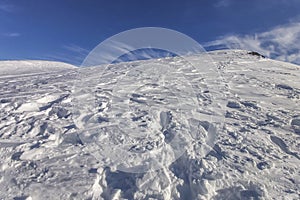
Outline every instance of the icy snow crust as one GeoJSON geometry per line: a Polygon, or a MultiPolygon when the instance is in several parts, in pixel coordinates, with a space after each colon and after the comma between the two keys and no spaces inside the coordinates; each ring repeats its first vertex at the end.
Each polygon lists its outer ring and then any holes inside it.
{"type": "MultiPolygon", "coordinates": [[[[125,71],[119,71],[117,65],[124,65],[133,76],[145,65],[157,66],[163,64],[176,67],[180,71],[185,64],[177,58],[167,58],[112,65],[104,76],[100,68],[78,69],[62,63],[56,63],[47,68],[49,62],[38,62],[28,66],[23,61],[0,62],[0,118],[0,199],[234,199],[300,199],[300,153],[299,149],[300,119],[299,97],[300,93],[300,66],[262,58],[244,51],[216,51],[209,53],[221,73],[224,82],[222,95],[210,85],[217,83],[207,74],[197,74],[191,69],[186,68],[180,74],[188,73],[191,77],[191,84],[186,83],[187,79],[169,74],[160,73],[156,70],[151,71],[152,79],[157,78],[158,87],[150,81],[142,87],[134,87],[144,80],[142,76],[133,83],[130,76],[120,78],[125,71]],[[163,146],[171,147],[173,155],[161,155],[162,161],[160,168],[150,165],[145,168],[156,169],[139,173],[133,173],[144,169],[144,165],[133,168],[128,172],[122,170],[137,165],[132,161],[144,164],[146,155],[163,146]],[[74,95],[74,89],[79,79],[84,77],[91,80],[91,84],[81,88],[94,92],[93,108],[98,110],[91,110],[83,104],[82,109],[74,109],[74,105],[79,106],[83,96],[74,95]],[[154,133],[147,138],[139,138],[134,131],[128,137],[113,129],[111,124],[118,124],[119,129],[129,131],[133,128],[125,125],[133,123],[125,120],[135,118],[136,129],[154,133]],[[144,155],[135,158],[124,157],[118,145],[127,144],[121,150],[130,150],[131,155],[144,155]],[[122,114],[129,117],[113,118],[117,110],[128,111],[122,114]],[[146,112],[152,113],[153,118],[145,126],[146,112]],[[103,81],[101,86],[92,84],[99,76],[103,81]],[[200,153],[207,150],[209,141],[213,141],[213,146],[206,154],[200,153]],[[217,132],[216,138],[210,138],[210,128],[217,132]],[[154,106],[159,102],[166,105],[162,110],[154,106]],[[12,67],[26,71],[13,72],[12,67]],[[114,112],[109,112],[111,104],[115,106],[114,112]],[[36,71],[35,64],[41,67],[42,71],[36,71]],[[193,89],[193,85],[199,85],[198,90],[193,89]],[[215,103],[217,97],[224,100],[215,103]],[[162,134],[169,129],[171,134],[162,134]],[[224,122],[219,121],[223,113],[224,122]],[[197,104],[197,111],[191,112],[197,104]],[[179,156],[172,160],[178,151],[179,156]],[[127,98],[126,104],[121,102],[127,98]]],[[[189,58],[203,64],[200,55],[189,58]]]]}

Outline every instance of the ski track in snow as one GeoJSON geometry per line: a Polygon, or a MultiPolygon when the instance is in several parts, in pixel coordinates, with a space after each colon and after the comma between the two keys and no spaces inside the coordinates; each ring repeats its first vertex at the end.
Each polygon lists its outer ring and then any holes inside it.
{"type": "MultiPolygon", "coordinates": [[[[74,85],[78,84],[78,69],[63,64],[55,63],[56,68],[51,67],[45,68],[41,67],[35,71],[31,66],[18,71],[19,66],[7,73],[10,67],[17,65],[30,65],[30,63],[18,62],[0,64],[7,67],[2,69],[0,79],[0,199],[143,199],[292,199],[300,199],[300,108],[299,104],[300,88],[300,67],[295,65],[263,58],[249,54],[245,51],[217,51],[209,53],[226,82],[225,124],[212,149],[204,158],[198,158],[196,146],[187,147],[187,151],[175,161],[158,170],[144,173],[130,173],[119,171],[104,165],[105,161],[99,161],[87,150],[84,142],[78,134],[78,128],[73,119],[73,97],[74,85]]],[[[89,88],[98,95],[99,111],[107,110],[112,97],[110,87],[117,82],[108,75],[103,77],[101,88],[89,88]]],[[[165,131],[171,122],[171,115],[162,111],[158,123],[165,131]]],[[[100,67],[99,68],[81,69],[90,80],[101,75],[100,67]]],[[[176,58],[133,62],[137,66],[151,62],[160,62],[178,64],[176,58]]],[[[205,103],[214,100],[207,94],[215,92],[206,89],[197,95],[205,103]]],[[[143,106],[147,97],[134,94],[131,100],[136,104],[143,106]]],[[[135,116],[136,121],[143,121],[147,116],[143,112],[135,116]]],[[[110,122],[103,115],[100,119],[103,125],[110,122]]],[[[46,62],[38,62],[39,66],[54,66],[46,62]]],[[[91,116],[84,115],[83,125],[91,116]]],[[[121,75],[116,70],[114,77],[118,79],[121,75]]],[[[205,122],[199,125],[205,132],[205,122]]],[[[166,138],[158,143],[167,143],[166,138]]],[[[194,61],[202,57],[193,56],[194,61]]],[[[117,143],[120,138],[114,138],[117,143]]],[[[117,65],[131,65],[131,63],[117,65]]]]}

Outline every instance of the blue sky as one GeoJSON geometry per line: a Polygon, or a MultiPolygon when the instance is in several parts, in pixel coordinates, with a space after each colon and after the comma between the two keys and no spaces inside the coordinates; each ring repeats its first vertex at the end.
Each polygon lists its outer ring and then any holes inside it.
{"type": "Polygon", "coordinates": [[[0,60],[13,59],[34,59],[57,60],[79,65],[90,50],[107,38],[122,31],[140,27],[163,27],[179,31],[193,38],[208,49],[229,48],[240,48],[258,51],[273,58],[300,64],[300,0],[187,0],[183,1],[169,0],[112,0],[108,1],[96,0],[0,0],[0,60]]]}

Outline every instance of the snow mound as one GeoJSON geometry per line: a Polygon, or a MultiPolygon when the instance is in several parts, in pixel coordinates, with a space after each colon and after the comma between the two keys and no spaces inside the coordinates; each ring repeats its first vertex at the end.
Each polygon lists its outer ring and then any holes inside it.
{"type": "Polygon", "coordinates": [[[51,72],[58,71],[75,68],[73,65],[61,62],[50,61],[34,60],[22,60],[20,61],[0,61],[0,76],[20,75],[29,74],[34,74],[51,72]]]}

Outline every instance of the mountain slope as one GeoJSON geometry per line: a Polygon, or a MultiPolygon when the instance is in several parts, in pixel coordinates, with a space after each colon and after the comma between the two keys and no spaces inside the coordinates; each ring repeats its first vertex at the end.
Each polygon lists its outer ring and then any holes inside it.
{"type": "Polygon", "coordinates": [[[66,69],[70,69],[75,68],[75,66],[65,63],[52,61],[32,60],[24,60],[20,61],[0,61],[0,72],[1,76],[6,75],[18,75],[33,74],[50,72],[59,71],[66,69]]]}
{"type": "MultiPolygon", "coordinates": [[[[300,147],[300,108],[299,104],[300,86],[300,67],[292,64],[266,59],[246,51],[217,51],[209,53],[211,61],[201,55],[191,56],[187,59],[195,64],[206,65],[209,61],[214,63],[224,85],[212,88],[210,84],[217,84],[209,73],[190,71],[186,64],[179,58],[167,58],[118,64],[110,66],[103,71],[102,67],[78,69],[63,67],[64,72],[47,70],[44,74],[31,70],[14,75],[1,73],[0,78],[0,158],[0,198],[7,199],[19,198],[38,199],[299,199],[300,195],[300,147]],[[179,157],[166,163],[159,169],[147,172],[135,171],[139,173],[121,171],[122,167],[140,161],[126,156],[125,151],[118,151],[121,144],[133,152],[138,152],[142,155],[164,146],[170,146],[170,136],[164,131],[174,128],[179,136],[188,122],[195,130],[186,131],[190,136],[181,139],[187,140],[179,157]],[[214,113],[223,114],[224,121],[217,134],[211,149],[204,157],[198,156],[204,140],[208,135],[211,122],[204,115],[210,116],[214,113]],[[139,143],[134,134],[126,135],[131,130],[142,130],[151,133],[159,126],[163,134],[151,135],[139,143]],[[113,119],[117,111],[136,118],[123,118],[125,123],[113,119]],[[151,76],[136,75],[142,65],[149,67],[151,76]],[[115,135],[118,129],[110,129],[114,123],[119,123],[126,137],[115,135]],[[163,110],[155,110],[154,99],[163,104],[168,101],[163,110]],[[93,128],[98,127],[93,136],[85,135],[85,128],[93,128]],[[161,65],[174,67],[176,70],[162,71],[155,67],[161,65]],[[150,111],[142,116],[136,115],[137,111],[149,107],[150,111]],[[89,102],[96,100],[97,111],[89,109],[89,102]],[[161,113],[150,122],[145,121],[152,113],[161,113]],[[96,99],[89,100],[90,96],[78,95],[81,91],[92,94],[96,99]],[[193,105],[193,95],[190,99],[188,94],[196,95],[200,103],[193,105]],[[188,80],[175,75],[177,71],[187,74],[188,80]],[[155,85],[149,89],[148,80],[154,80],[160,86],[155,85]],[[136,129],[130,126],[136,122],[146,128],[136,129]],[[99,146],[95,146],[90,138],[99,140],[99,146]],[[220,93],[223,100],[213,104],[220,93]],[[176,107],[182,109],[181,115],[177,114],[176,107]],[[187,115],[192,119],[186,123],[187,115]],[[177,90],[176,99],[172,97],[177,90]],[[188,88],[194,88],[194,94],[188,88]],[[109,112],[113,107],[118,109],[109,112]]],[[[23,66],[22,62],[13,62],[15,66],[23,66]]]]}

